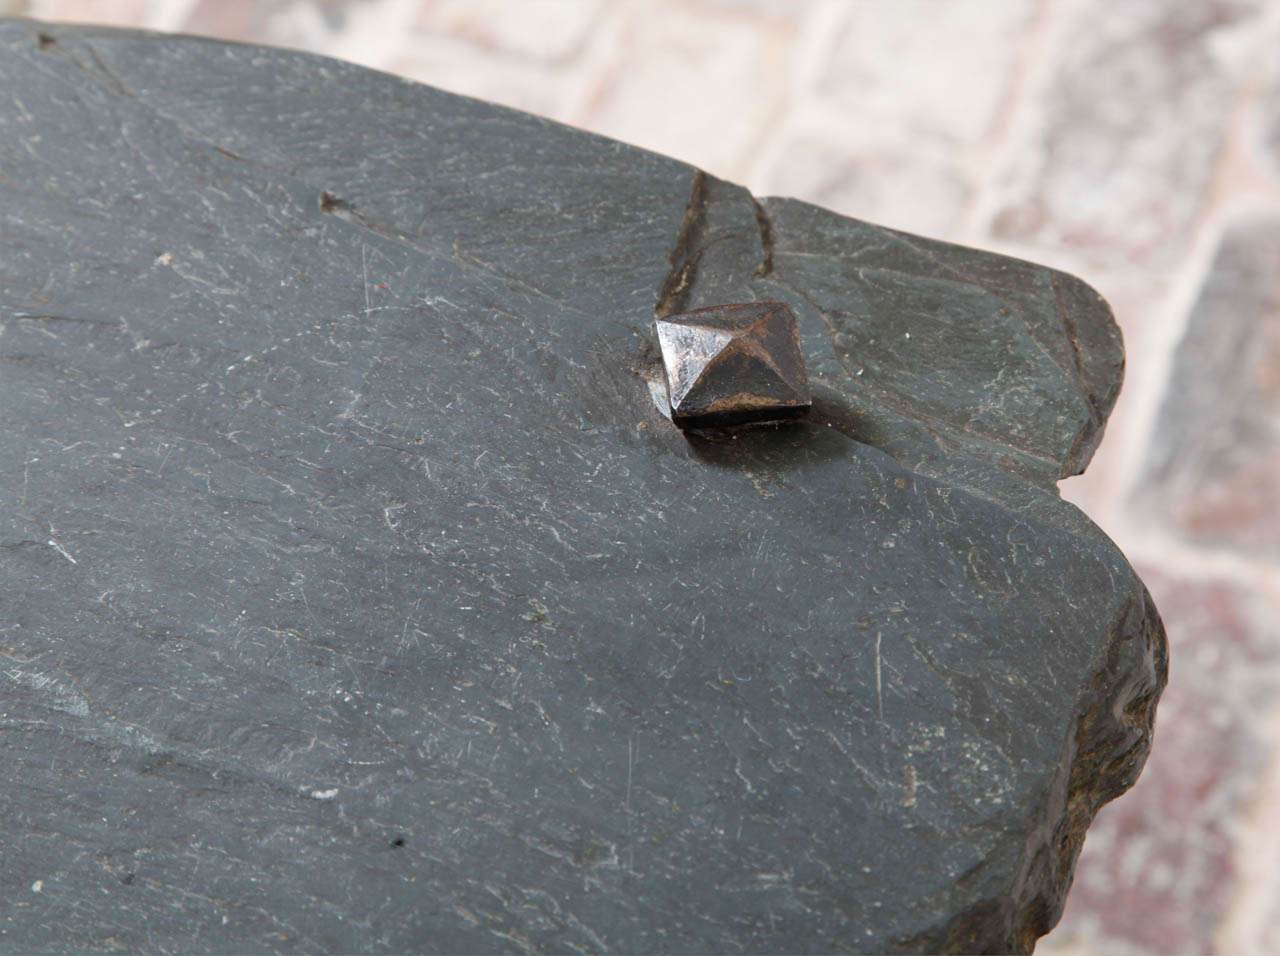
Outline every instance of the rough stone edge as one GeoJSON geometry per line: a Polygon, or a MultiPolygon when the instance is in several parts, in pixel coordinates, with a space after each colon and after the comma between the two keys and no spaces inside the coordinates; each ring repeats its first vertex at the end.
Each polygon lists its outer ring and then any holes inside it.
{"type": "MultiPolygon", "coordinates": [[[[1076,275],[1032,260],[944,239],[920,236],[887,226],[870,223],[911,243],[941,248],[954,248],[979,254],[993,263],[1003,260],[1045,270],[1053,290],[1058,321],[1074,357],[1077,391],[1091,412],[1089,420],[1084,423],[1069,447],[1063,449],[1053,460],[1058,467],[1057,480],[1080,475],[1085,471],[1104,436],[1106,424],[1121,391],[1125,369],[1123,335],[1110,305],[1097,289],[1076,275]]],[[[766,203],[777,197],[769,197],[761,201],[766,203]]]]}
{"type": "Polygon", "coordinates": [[[1081,392],[1091,411],[1091,418],[1082,428],[1063,460],[1061,478],[1083,474],[1104,437],[1106,424],[1120,394],[1125,374],[1125,355],[1122,331],[1115,319],[1113,310],[1102,295],[1087,282],[1067,272],[1051,268],[1051,278],[1060,321],[1075,358],[1081,392]]]}
{"type": "Polygon", "coordinates": [[[899,942],[896,947],[905,952],[988,953],[1031,953],[1038,938],[1048,933],[1059,921],[1088,827],[1101,806],[1128,790],[1138,777],[1151,750],[1156,706],[1167,681],[1168,645],[1164,625],[1146,587],[1133,575],[1133,590],[1112,627],[1105,658],[1082,698],[1073,732],[1064,749],[1061,771],[1048,789],[1042,813],[1046,824],[1029,839],[1015,884],[1005,898],[982,901],[934,932],[899,942]]]}

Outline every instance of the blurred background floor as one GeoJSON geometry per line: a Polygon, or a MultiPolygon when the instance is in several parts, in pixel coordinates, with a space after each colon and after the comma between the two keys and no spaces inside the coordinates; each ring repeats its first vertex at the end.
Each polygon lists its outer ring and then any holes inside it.
{"type": "Polygon", "coordinates": [[[1171,681],[1159,711],[1155,752],[1135,789],[1103,810],[1088,836],[1064,919],[1039,950],[1050,954],[1280,954],[1280,269],[1280,0],[269,0],[0,0],[0,13],[151,28],[313,50],[545,115],[684,159],[764,195],[796,196],[862,219],[1056,265],[1086,278],[1112,303],[1128,344],[1128,379],[1102,446],[1087,475],[1064,482],[1061,489],[1116,540],[1143,574],[1166,620],[1172,647],[1171,681]]]}

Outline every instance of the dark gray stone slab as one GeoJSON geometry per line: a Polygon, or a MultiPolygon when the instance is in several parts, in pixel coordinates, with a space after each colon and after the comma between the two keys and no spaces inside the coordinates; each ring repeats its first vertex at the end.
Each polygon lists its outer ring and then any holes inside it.
{"type": "Polygon", "coordinates": [[[1166,657],[1160,620],[1125,558],[1053,486],[1086,465],[1120,383],[1121,345],[1105,304],[1078,280],[1038,266],[912,237],[786,200],[761,200],[677,162],[534,118],[314,56],[186,39],[10,22],[0,26],[0,802],[0,947],[10,951],[121,948],[155,951],[759,951],[1028,949],[1056,920],[1085,829],[1098,805],[1129,786],[1145,759],[1166,657]],[[786,300],[797,313],[815,392],[813,413],[800,423],[686,437],[659,410],[652,316],[722,301],[786,300]]]}

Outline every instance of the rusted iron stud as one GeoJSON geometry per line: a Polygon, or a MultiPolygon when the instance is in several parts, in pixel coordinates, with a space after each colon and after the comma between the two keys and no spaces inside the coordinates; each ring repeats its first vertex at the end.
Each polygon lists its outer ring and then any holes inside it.
{"type": "Polygon", "coordinates": [[[746,422],[791,419],[805,414],[811,406],[810,388],[800,345],[795,315],[787,304],[778,302],[755,302],[714,306],[666,316],[656,321],[656,331],[665,368],[672,421],[682,428],[713,428],[746,422]]]}

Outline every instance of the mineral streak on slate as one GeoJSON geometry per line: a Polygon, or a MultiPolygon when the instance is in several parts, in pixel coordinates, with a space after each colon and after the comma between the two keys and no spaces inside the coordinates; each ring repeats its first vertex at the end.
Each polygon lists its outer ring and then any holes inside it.
{"type": "Polygon", "coordinates": [[[809,386],[798,339],[795,316],[785,303],[768,302],[713,306],[655,320],[656,330],[665,368],[672,419],[680,427],[721,426],[753,421],[796,418],[808,411],[811,404],[809,386]]]}
{"type": "Polygon", "coordinates": [[[1119,386],[1123,350],[1106,305],[1083,282],[1044,267],[895,232],[794,201],[756,198],[687,165],[528,116],[312,55],[175,37],[4,22],[0,29],[0,946],[3,950],[788,952],[1025,950],[1056,921],[1085,830],[1097,807],[1129,786],[1143,765],[1164,673],[1165,637],[1141,582],[1111,542],[1056,493],[1056,480],[1087,465],[1119,386]],[[784,301],[795,314],[814,398],[810,415],[785,427],[681,433],[651,398],[663,372],[652,320],[715,304],[784,301]]]}

